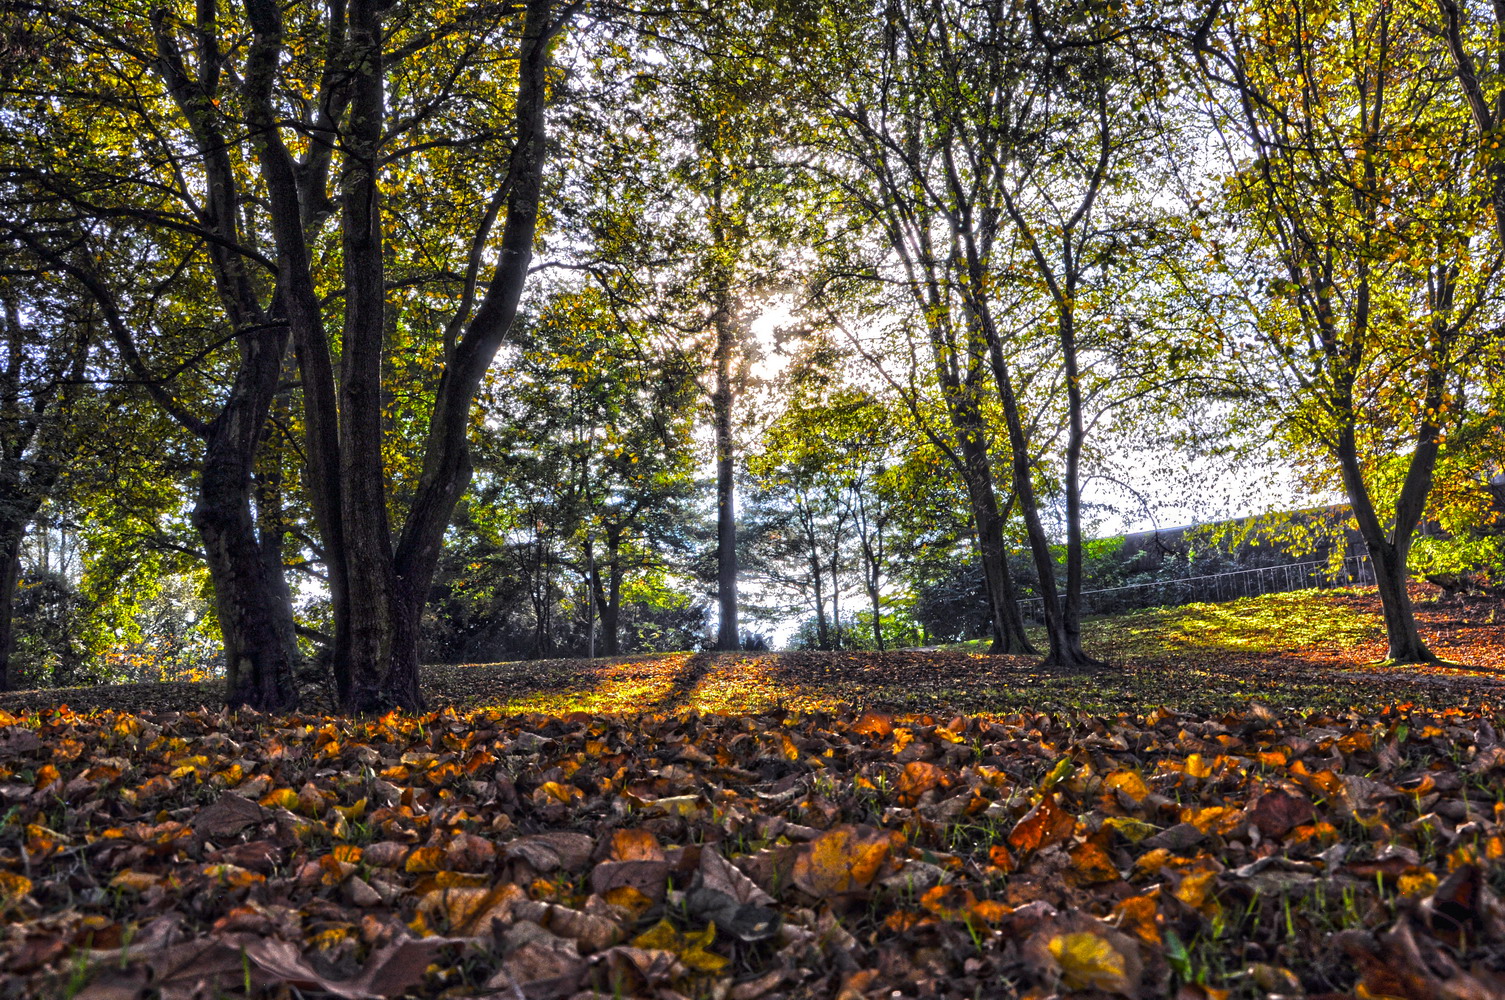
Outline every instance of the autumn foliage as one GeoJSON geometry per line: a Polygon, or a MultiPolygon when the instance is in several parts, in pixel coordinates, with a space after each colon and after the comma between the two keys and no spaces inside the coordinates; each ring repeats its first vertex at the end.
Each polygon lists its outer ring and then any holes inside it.
{"type": "Polygon", "coordinates": [[[1291,716],[1257,708],[1201,720],[1164,711],[1104,718],[1081,714],[938,718],[881,714],[562,716],[442,713],[364,721],[205,713],[0,715],[0,902],[8,922],[0,950],[5,995],[85,998],[255,996],[420,997],[827,997],[1079,995],[1487,997],[1504,991],[1505,883],[1505,747],[1487,713],[1291,716]]]}

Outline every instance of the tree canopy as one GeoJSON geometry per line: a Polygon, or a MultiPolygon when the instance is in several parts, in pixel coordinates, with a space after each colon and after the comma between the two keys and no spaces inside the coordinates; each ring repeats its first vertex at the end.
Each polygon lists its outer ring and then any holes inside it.
{"type": "Polygon", "coordinates": [[[828,649],[987,636],[995,653],[1035,653],[1025,615],[1041,620],[1046,661],[1073,670],[1099,667],[1080,624],[1107,525],[1186,505],[1191,468],[1216,477],[1228,451],[1296,480],[1310,505],[1341,504],[1381,592],[1392,660],[1426,661],[1405,585],[1413,572],[1501,574],[1505,148],[1505,27],[1476,4],[1243,0],[1145,6],[1080,0],[763,0],[662,9],[588,0],[332,0],[287,6],[268,0],[6,0],[0,17],[0,683],[117,676],[126,650],[165,620],[216,643],[231,705],[289,708],[305,683],[328,683],[351,713],[423,706],[420,662],[742,645],[769,631],[828,649]],[[47,578],[89,636],[61,673],[16,666],[57,631],[19,593],[47,578]],[[62,570],[38,556],[55,541],[81,553],[62,570]]]}

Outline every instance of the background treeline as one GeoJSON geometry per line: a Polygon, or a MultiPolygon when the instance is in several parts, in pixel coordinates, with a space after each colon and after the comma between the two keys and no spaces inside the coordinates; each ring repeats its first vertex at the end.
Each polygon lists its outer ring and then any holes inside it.
{"type": "Polygon", "coordinates": [[[1270,473],[1288,499],[1344,503],[1379,585],[1392,659],[1426,660],[1404,584],[1416,571],[1488,581],[1501,573],[1502,267],[1505,252],[1505,27],[1496,8],[1453,0],[1240,0],[1184,5],[1075,0],[769,0],[660,7],[557,0],[336,0],[287,6],[270,0],[2,0],[0,36],[0,683],[17,686],[224,675],[231,704],[288,707],[304,679],[329,684],[350,711],[422,704],[418,663],[724,647],[782,628],[807,648],[880,648],[974,637],[1072,669],[1096,662],[1079,640],[1084,591],[1133,578],[1094,526],[1111,512],[1217,511],[1220,488],[1270,473]],[[1027,636],[1019,601],[1037,601],[1045,629],[1027,636]],[[1443,530],[1413,546],[1422,522],[1443,530]]]}

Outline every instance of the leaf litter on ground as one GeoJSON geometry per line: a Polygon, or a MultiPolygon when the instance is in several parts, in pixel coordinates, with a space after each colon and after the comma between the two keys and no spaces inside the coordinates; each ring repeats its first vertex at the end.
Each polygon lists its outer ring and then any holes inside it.
{"type": "Polygon", "coordinates": [[[1257,708],[1200,719],[1163,711],[1134,715],[895,716],[884,713],[649,716],[433,714],[366,721],[199,712],[141,715],[53,710],[31,720],[0,715],[0,902],[7,920],[0,956],[6,994],[81,998],[328,995],[342,997],[824,997],[1120,995],[1497,996],[1505,992],[1504,752],[1493,717],[1471,711],[1285,716],[1257,708]]]}
{"type": "MultiPolygon", "coordinates": [[[[1421,675],[1340,670],[1374,686],[1340,689],[1353,705],[1304,711],[1257,701],[1227,708],[909,713],[879,697],[827,712],[820,701],[727,714],[696,710],[723,685],[738,691],[767,659],[730,655],[608,665],[659,691],[663,712],[456,710],[365,720],[183,709],[0,708],[0,995],[108,1000],[131,997],[523,998],[531,1000],[967,997],[1505,997],[1505,751],[1493,679],[1459,672],[1444,690],[1421,675]]],[[[881,657],[787,657],[802,686],[853,697],[881,657]]],[[[944,653],[931,659],[931,675],[979,658],[944,653]]],[[[899,676],[926,661],[907,653],[899,676]]]]}

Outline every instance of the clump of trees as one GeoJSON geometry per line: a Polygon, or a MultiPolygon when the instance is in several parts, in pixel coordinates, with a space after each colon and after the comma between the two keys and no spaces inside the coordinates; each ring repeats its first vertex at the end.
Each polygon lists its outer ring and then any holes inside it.
{"type": "Polygon", "coordinates": [[[1405,585],[1411,571],[1497,560],[1502,387],[1500,266],[1505,260],[1500,27],[1461,4],[1239,0],[1170,8],[1092,3],[774,0],[642,10],[588,0],[436,5],[413,0],[120,2],[29,0],[0,7],[0,683],[66,682],[152,646],[141,629],[218,636],[229,704],[281,710],[297,702],[299,674],[323,674],[352,713],[422,706],[419,662],[737,646],[751,626],[800,618],[802,644],[882,649],[980,629],[1000,654],[1036,652],[1018,608],[1023,597],[1043,607],[1045,661],[1070,670],[1099,666],[1080,638],[1095,501],[1137,444],[1234,440],[1298,471],[1314,496],[1343,495],[1375,569],[1393,661],[1426,661],[1405,585]],[[80,556],[60,572],[26,554],[64,522],[80,556]],[[1449,551],[1411,544],[1423,520],[1441,521],[1459,541],[1449,551]]]}

